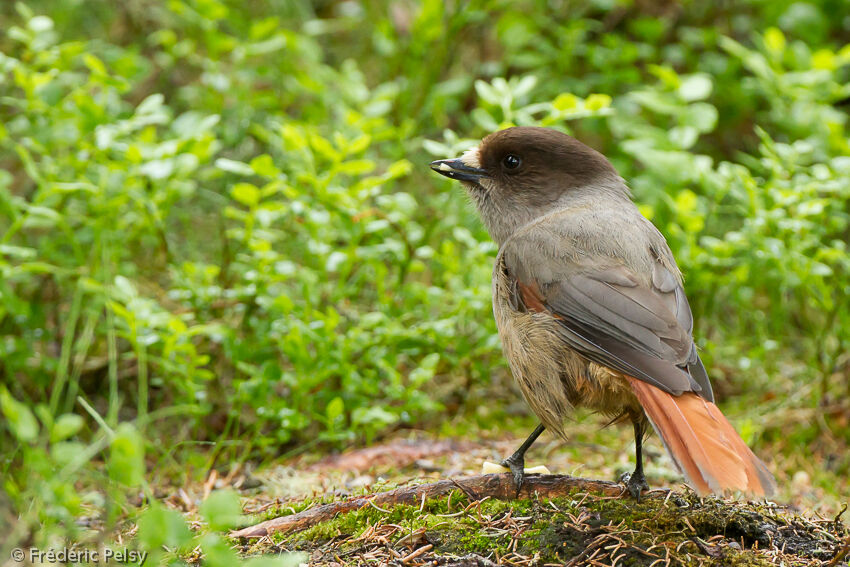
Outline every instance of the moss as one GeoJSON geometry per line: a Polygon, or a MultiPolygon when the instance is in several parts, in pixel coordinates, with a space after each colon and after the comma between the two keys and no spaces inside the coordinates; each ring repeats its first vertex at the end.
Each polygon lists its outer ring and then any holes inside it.
{"type": "MultiPolygon", "coordinates": [[[[458,490],[451,494],[452,498],[434,499],[426,501],[424,507],[400,504],[385,510],[370,505],[357,510],[339,515],[331,520],[321,523],[306,530],[291,534],[276,534],[272,537],[278,542],[324,541],[341,536],[357,536],[369,527],[380,523],[397,525],[414,530],[422,527],[427,528],[434,525],[447,522],[453,525],[461,524],[466,518],[446,518],[445,515],[461,510],[468,505],[468,498],[458,490]]],[[[301,509],[306,509],[310,505],[304,505],[301,509]]]]}
{"type": "Polygon", "coordinates": [[[467,525],[458,526],[454,529],[444,527],[438,532],[430,534],[429,541],[443,553],[466,555],[472,553],[486,555],[493,554],[506,555],[513,540],[507,535],[490,533],[475,528],[467,524],[467,525]]]}
{"type": "Polygon", "coordinates": [[[530,535],[522,543],[522,552],[527,553],[539,552],[544,557],[561,560],[577,556],[587,547],[588,541],[598,534],[584,533],[574,528],[553,523],[547,523],[535,533],[530,535]]]}
{"type": "MultiPolygon", "coordinates": [[[[772,526],[760,512],[758,506],[749,505],[744,507],[715,498],[702,499],[692,494],[687,495],[677,495],[667,500],[647,499],[639,503],[628,499],[597,499],[592,504],[593,510],[598,514],[602,523],[612,522],[616,524],[623,523],[626,527],[656,534],[671,533],[681,533],[686,536],[706,539],[718,535],[738,541],[743,540],[743,544],[748,547],[757,543],[763,546],[770,544],[770,530],[772,526]]],[[[565,506],[571,503],[560,499],[554,503],[565,506]]]]}
{"type": "MultiPolygon", "coordinates": [[[[396,553],[408,553],[410,542],[400,541],[406,536],[419,530],[421,539],[433,546],[431,553],[458,555],[477,554],[495,559],[513,553],[526,557],[536,557],[540,563],[559,563],[596,553],[596,559],[628,567],[645,567],[668,555],[673,565],[718,565],[742,567],[771,565],[764,554],[765,549],[792,551],[805,561],[828,559],[834,551],[812,528],[787,519],[777,518],[775,509],[711,498],[702,499],[692,494],[673,494],[667,500],[652,498],[639,503],[627,498],[612,498],[574,495],[542,502],[534,499],[510,501],[486,500],[469,506],[468,498],[456,491],[452,497],[427,501],[424,506],[399,505],[383,511],[371,506],[339,516],[302,532],[275,537],[275,541],[291,548],[314,550],[329,542],[335,553],[356,553],[367,545],[360,538],[370,526],[401,527],[390,529],[381,546],[396,548],[396,553]],[[737,550],[729,542],[736,542],[743,547],[737,550]]],[[[843,526],[835,526],[843,534],[843,526]]]]}
{"type": "Polygon", "coordinates": [[[730,567],[771,567],[770,562],[751,551],[743,551],[728,550],[717,560],[717,564],[730,567]]]}

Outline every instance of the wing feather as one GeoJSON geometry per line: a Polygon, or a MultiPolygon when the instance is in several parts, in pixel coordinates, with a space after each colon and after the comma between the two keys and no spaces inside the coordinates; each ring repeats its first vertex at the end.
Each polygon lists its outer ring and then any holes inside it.
{"type": "Polygon", "coordinates": [[[687,391],[696,392],[711,402],[713,396],[710,384],[692,339],[693,318],[683,289],[677,277],[659,259],[653,264],[650,278],[641,278],[624,264],[605,265],[599,266],[588,258],[572,259],[561,255],[555,265],[550,262],[538,269],[520,253],[528,249],[523,243],[507,242],[502,255],[507,274],[518,283],[515,287],[522,297],[515,298],[515,304],[532,311],[547,311],[557,318],[561,327],[561,335],[566,344],[593,361],[637,378],[676,396],[687,391]]]}

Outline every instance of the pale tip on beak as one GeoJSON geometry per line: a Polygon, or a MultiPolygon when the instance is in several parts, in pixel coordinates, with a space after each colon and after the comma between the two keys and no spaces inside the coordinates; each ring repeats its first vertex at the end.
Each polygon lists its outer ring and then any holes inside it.
{"type": "Polygon", "coordinates": [[[480,168],[467,166],[459,157],[454,159],[437,160],[430,163],[430,166],[434,171],[452,179],[477,183],[483,177],[490,177],[485,170],[480,168]]]}

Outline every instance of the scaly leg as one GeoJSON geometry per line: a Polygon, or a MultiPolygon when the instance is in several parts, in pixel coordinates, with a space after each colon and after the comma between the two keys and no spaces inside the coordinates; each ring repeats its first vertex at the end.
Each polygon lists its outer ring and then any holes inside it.
{"type": "Polygon", "coordinates": [[[649,486],[646,481],[643,470],[642,455],[642,443],[644,435],[644,427],[642,422],[638,417],[634,416],[632,418],[634,429],[636,448],[635,452],[636,456],[636,466],[634,472],[630,474],[626,473],[621,477],[621,481],[625,483],[631,495],[640,503],[641,493],[644,490],[649,490],[649,486]]]}
{"type": "Polygon", "coordinates": [[[513,476],[516,488],[516,495],[518,498],[524,479],[524,457],[525,453],[542,433],[545,429],[545,425],[539,424],[531,434],[512,455],[501,462],[500,464],[510,469],[513,476]]]}

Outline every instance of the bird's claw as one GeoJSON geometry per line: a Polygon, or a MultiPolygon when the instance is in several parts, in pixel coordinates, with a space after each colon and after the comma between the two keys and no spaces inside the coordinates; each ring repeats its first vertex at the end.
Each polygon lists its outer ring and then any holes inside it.
{"type": "Polygon", "coordinates": [[[500,463],[503,467],[507,467],[512,474],[514,480],[516,491],[515,497],[518,498],[524,481],[524,459],[513,456],[505,459],[500,463]]]}
{"type": "Polygon", "coordinates": [[[640,503],[641,498],[641,494],[643,490],[649,490],[650,488],[642,472],[635,471],[634,473],[625,472],[620,478],[619,481],[625,484],[630,494],[640,503]]]}

